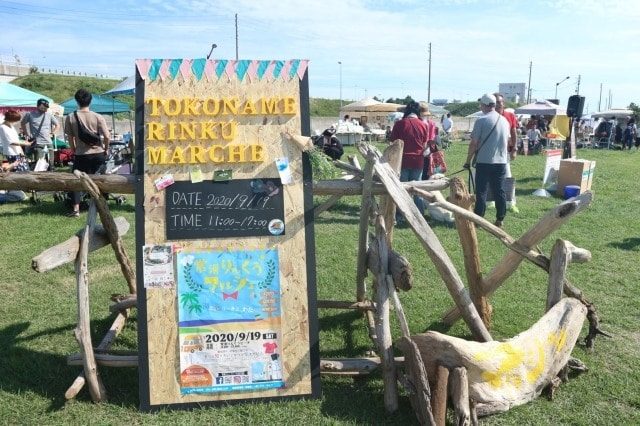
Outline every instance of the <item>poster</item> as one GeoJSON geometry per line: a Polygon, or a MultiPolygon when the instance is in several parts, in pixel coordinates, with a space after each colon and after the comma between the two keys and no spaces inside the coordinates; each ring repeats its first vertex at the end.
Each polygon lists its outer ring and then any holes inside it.
{"type": "Polygon", "coordinates": [[[282,363],[281,318],[278,251],[274,249],[267,250],[186,252],[177,254],[178,280],[181,389],[182,394],[257,390],[283,387],[282,363]]]}
{"type": "Polygon", "coordinates": [[[171,244],[161,244],[157,245],[143,246],[144,262],[143,272],[144,288],[171,288],[175,286],[174,273],[173,252],[173,248],[171,244]]]}

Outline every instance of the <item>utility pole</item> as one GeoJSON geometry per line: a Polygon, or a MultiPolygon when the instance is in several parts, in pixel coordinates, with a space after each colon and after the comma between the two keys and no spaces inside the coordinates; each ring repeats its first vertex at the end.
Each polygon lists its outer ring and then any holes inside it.
{"type": "Polygon", "coordinates": [[[238,51],[238,45],[239,41],[238,34],[238,16],[236,12],[235,17],[235,32],[236,50],[236,61],[238,61],[238,56],[239,58],[238,51]]]}
{"type": "Polygon", "coordinates": [[[601,110],[602,91],[602,82],[600,85],[600,91],[598,105],[598,112],[602,111],[601,110]]]}
{"type": "Polygon", "coordinates": [[[528,89],[527,104],[531,103],[531,78],[532,66],[532,62],[531,60],[529,66],[529,70],[528,89]]]}
{"type": "Polygon", "coordinates": [[[579,95],[579,91],[580,85],[581,75],[578,75],[577,82],[576,93],[575,91],[576,95],[579,95]]]}
{"type": "Polygon", "coordinates": [[[430,95],[431,75],[431,62],[432,64],[431,55],[431,42],[429,42],[428,47],[428,55],[429,53],[428,60],[429,65],[428,70],[428,93],[427,102],[430,103],[430,95]]]}

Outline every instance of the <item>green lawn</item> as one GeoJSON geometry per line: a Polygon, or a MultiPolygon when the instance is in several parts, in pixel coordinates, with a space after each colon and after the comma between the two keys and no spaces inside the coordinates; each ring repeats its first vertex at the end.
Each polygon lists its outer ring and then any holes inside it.
{"type": "MultiPolygon", "coordinates": [[[[351,425],[362,424],[417,424],[406,394],[401,394],[399,412],[387,414],[383,406],[382,378],[378,372],[367,378],[322,378],[323,397],[319,400],[237,405],[184,412],[138,413],[138,369],[99,368],[110,398],[105,404],[93,404],[85,387],[75,399],[67,402],[63,395],[82,368],[66,365],[66,355],[79,352],[73,333],[77,317],[74,265],[67,265],[41,275],[31,270],[31,259],[43,250],[70,237],[85,222],[64,217],[64,206],[45,195],[41,205],[23,203],[0,206],[0,228],[5,243],[0,247],[0,304],[0,424],[246,424],[250,425],[275,424],[351,425]]],[[[547,256],[557,237],[592,251],[591,263],[569,265],[568,279],[596,304],[604,328],[613,338],[598,337],[593,350],[586,350],[582,342],[586,327],[572,355],[588,365],[590,371],[574,376],[558,389],[552,402],[543,397],[505,413],[482,419],[482,425],[527,425],[550,424],[585,425],[640,424],[640,360],[639,347],[640,299],[637,292],[639,279],[640,229],[637,218],[640,205],[640,152],[579,150],[578,157],[598,161],[593,183],[594,203],[539,246],[547,256]]],[[[360,198],[347,196],[315,222],[318,288],[319,299],[355,300],[355,269],[360,198]]],[[[470,333],[462,321],[447,330],[440,322],[441,314],[453,303],[439,275],[410,229],[402,227],[395,232],[394,249],[409,258],[415,273],[414,289],[400,295],[413,334],[431,329],[466,338],[470,333]]],[[[506,339],[530,327],[544,312],[547,276],[541,269],[525,263],[491,299],[494,311],[491,333],[495,339],[506,339]]],[[[543,198],[531,194],[542,186],[545,156],[518,157],[512,166],[516,187],[518,214],[508,214],[504,230],[516,239],[563,200],[557,197],[543,198]]],[[[320,349],[322,358],[366,356],[373,348],[363,317],[354,311],[320,310],[320,349]]],[[[92,333],[96,346],[114,319],[108,310],[110,294],[127,292],[112,250],[107,247],[90,255],[92,333]]],[[[455,227],[429,222],[460,272],[464,275],[458,237],[455,227]]],[[[483,271],[487,273],[504,254],[507,249],[485,232],[478,232],[483,271]]],[[[135,314],[117,341],[114,349],[137,350],[135,314]]],[[[461,169],[468,145],[457,141],[445,155],[451,172],[461,169]]],[[[134,227],[133,195],[128,195],[129,205],[109,204],[114,216],[124,216],[134,227]]],[[[130,256],[135,257],[133,228],[124,239],[130,256]]],[[[392,316],[394,339],[400,336],[399,326],[392,316]]],[[[492,220],[496,210],[489,209],[487,218],[492,220]]],[[[355,154],[354,147],[346,147],[347,154],[355,154]]]]}

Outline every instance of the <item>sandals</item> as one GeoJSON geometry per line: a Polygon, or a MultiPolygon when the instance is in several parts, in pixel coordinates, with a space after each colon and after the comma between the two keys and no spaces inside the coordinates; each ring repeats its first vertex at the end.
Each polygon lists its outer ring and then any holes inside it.
{"type": "Polygon", "coordinates": [[[66,217],[73,218],[79,217],[80,215],[79,211],[72,210],[66,214],[66,217]]]}

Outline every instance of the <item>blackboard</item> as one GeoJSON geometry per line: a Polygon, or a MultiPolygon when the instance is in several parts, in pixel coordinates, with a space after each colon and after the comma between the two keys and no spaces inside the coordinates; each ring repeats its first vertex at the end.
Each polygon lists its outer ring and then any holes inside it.
{"type": "Polygon", "coordinates": [[[283,187],[280,178],[268,178],[266,179],[240,179],[217,182],[213,181],[194,183],[187,181],[177,181],[166,188],[166,240],[182,240],[233,237],[270,236],[285,235],[283,187]]]}

